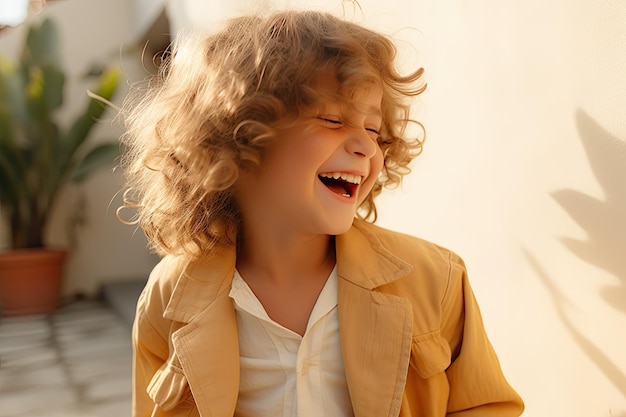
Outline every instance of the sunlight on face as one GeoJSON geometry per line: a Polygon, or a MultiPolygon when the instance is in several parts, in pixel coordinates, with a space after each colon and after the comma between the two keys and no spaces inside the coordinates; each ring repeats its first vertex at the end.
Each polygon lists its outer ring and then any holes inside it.
{"type": "Polygon", "coordinates": [[[383,157],[377,141],[381,122],[381,111],[382,89],[374,84],[367,84],[362,88],[357,88],[349,98],[341,94],[341,85],[332,71],[321,71],[311,86],[319,97],[316,103],[303,111],[299,121],[293,126],[280,131],[265,149],[260,167],[242,178],[239,184],[237,197],[244,219],[253,217],[267,223],[274,222],[274,229],[287,229],[309,234],[327,234],[334,235],[344,233],[351,225],[357,210],[375,184],[383,164],[383,157]]]}

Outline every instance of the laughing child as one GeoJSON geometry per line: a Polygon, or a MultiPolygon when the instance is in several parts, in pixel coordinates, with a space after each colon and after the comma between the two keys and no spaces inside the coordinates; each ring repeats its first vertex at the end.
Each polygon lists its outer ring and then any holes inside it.
{"type": "Polygon", "coordinates": [[[228,416],[257,417],[333,416],[507,417],[521,415],[523,403],[506,381],[484,329],[462,260],[456,254],[426,241],[377,227],[374,199],[384,187],[398,184],[421,147],[421,141],[404,137],[409,118],[408,101],[423,92],[422,69],[401,76],[394,67],[395,47],[386,36],[324,13],[289,11],[234,19],[217,33],[179,38],[165,58],[157,76],[125,102],[126,132],[124,166],[129,185],[124,205],[137,210],[137,220],[162,259],[152,273],[138,303],[134,329],[133,416],[228,416]]]}

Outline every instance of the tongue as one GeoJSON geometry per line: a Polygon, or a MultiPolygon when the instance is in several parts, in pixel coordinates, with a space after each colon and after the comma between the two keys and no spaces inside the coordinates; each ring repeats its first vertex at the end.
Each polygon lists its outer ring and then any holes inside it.
{"type": "Polygon", "coordinates": [[[340,184],[335,183],[331,184],[326,184],[326,185],[329,189],[335,193],[340,195],[349,194],[348,190],[347,190],[340,184]]]}
{"type": "Polygon", "coordinates": [[[320,177],[325,186],[335,193],[339,195],[350,194],[350,190],[347,187],[344,181],[325,177],[320,177]]]}

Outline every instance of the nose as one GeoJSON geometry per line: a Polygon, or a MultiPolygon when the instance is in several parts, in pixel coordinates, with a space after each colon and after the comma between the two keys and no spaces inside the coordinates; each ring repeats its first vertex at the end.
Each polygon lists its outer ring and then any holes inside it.
{"type": "Polygon", "coordinates": [[[375,139],[372,138],[365,129],[360,128],[350,128],[350,132],[345,144],[346,151],[352,155],[359,156],[357,157],[371,158],[375,155],[378,149],[378,145],[375,139]]]}

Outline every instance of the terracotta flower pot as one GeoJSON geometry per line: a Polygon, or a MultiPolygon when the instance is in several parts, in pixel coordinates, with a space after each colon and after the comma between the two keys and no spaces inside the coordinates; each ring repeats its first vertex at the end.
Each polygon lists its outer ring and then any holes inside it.
{"type": "Polygon", "coordinates": [[[67,254],[66,250],[42,249],[27,249],[0,253],[0,309],[3,315],[7,316],[52,313],[59,305],[64,262],[67,254]]]}

